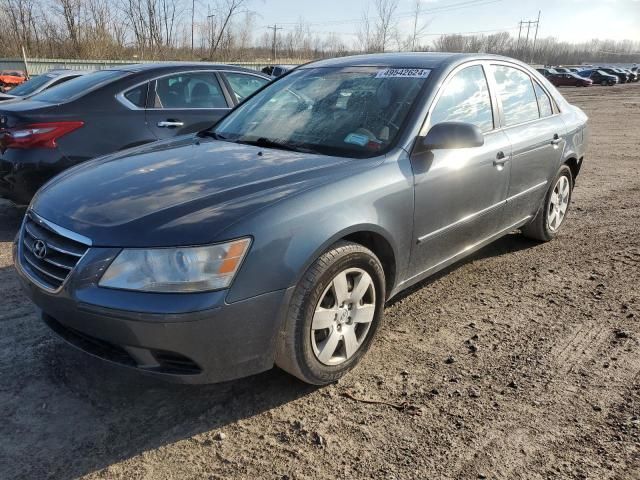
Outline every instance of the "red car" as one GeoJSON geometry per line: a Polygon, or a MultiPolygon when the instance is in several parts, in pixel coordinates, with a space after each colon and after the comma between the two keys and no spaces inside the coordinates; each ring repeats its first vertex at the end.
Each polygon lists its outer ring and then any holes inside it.
{"type": "Polygon", "coordinates": [[[27,77],[24,72],[16,71],[0,71],[0,90],[6,91],[26,81],[27,77]]]}
{"type": "Polygon", "coordinates": [[[574,73],[559,73],[548,76],[547,78],[553,85],[557,87],[562,86],[568,86],[587,87],[592,85],[594,83],[591,79],[582,77],[574,73]]]}

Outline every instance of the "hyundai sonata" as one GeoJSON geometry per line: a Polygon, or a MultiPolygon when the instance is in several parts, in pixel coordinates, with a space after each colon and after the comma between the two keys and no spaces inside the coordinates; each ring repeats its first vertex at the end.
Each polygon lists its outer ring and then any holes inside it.
{"type": "Polygon", "coordinates": [[[380,326],[386,300],[516,228],[530,238],[548,242],[555,237],[566,219],[573,187],[585,154],[587,116],[568,103],[546,79],[525,64],[501,56],[423,53],[360,56],[315,62],[294,70],[250,97],[211,129],[113,154],[72,168],[45,185],[31,203],[14,246],[15,264],[28,294],[42,311],[43,321],[72,344],[96,356],[181,382],[216,382],[257,373],[278,366],[310,384],[323,384],[337,380],[362,359],[380,326]]]}

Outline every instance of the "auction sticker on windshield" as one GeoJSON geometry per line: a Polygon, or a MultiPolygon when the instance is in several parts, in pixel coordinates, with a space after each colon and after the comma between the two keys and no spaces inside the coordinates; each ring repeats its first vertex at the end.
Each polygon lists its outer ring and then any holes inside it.
{"type": "Polygon", "coordinates": [[[392,68],[388,69],[382,70],[377,73],[376,78],[427,78],[430,73],[430,69],[400,68],[392,68]]]}

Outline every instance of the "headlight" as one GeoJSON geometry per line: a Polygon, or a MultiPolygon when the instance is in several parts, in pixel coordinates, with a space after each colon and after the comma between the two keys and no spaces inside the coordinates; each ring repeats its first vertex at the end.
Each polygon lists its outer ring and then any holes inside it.
{"type": "Polygon", "coordinates": [[[99,283],[101,287],[152,292],[197,292],[223,289],[229,287],[250,245],[250,239],[245,238],[226,243],[199,247],[160,248],[154,249],[124,249],[111,264],[103,275],[99,283]]]}

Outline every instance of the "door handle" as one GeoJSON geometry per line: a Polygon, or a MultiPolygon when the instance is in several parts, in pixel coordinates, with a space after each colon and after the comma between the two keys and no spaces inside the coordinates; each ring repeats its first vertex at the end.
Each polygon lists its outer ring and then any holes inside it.
{"type": "Polygon", "coordinates": [[[560,144],[561,140],[561,139],[558,134],[554,134],[554,136],[552,140],[551,141],[551,145],[553,145],[555,146],[560,144]]]}
{"type": "Polygon", "coordinates": [[[496,155],[496,159],[492,162],[495,167],[502,167],[508,162],[509,158],[505,155],[503,151],[499,151],[496,155]]]}
{"type": "Polygon", "coordinates": [[[182,127],[184,126],[184,122],[178,121],[172,121],[168,120],[166,121],[161,121],[157,123],[157,126],[161,128],[171,128],[182,127]]]}

